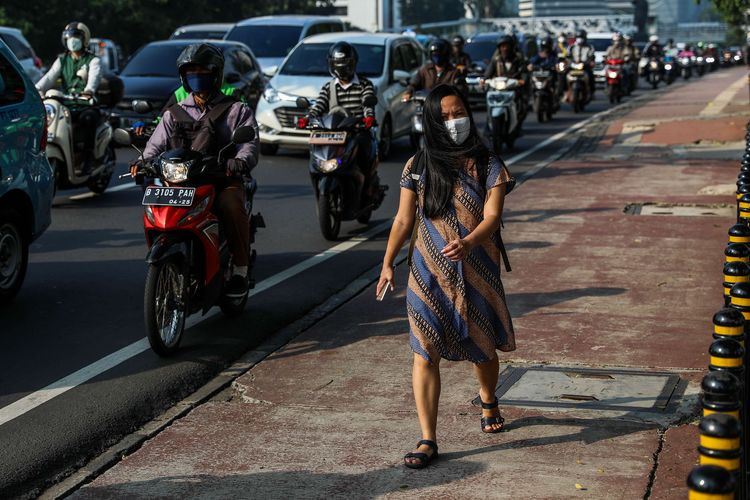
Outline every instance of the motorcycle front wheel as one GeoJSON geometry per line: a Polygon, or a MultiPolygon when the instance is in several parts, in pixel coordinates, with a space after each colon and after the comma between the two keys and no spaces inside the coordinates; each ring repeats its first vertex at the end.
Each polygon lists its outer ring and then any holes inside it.
{"type": "Polygon", "coordinates": [[[336,189],[328,193],[321,193],[318,199],[318,216],[320,228],[323,236],[326,240],[335,241],[338,237],[340,231],[341,223],[342,195],[340,190],[336,189]]]}
{"type": "Polygon", "coordinates": [[[577,89],[574,89],[572,100],[573,100],[573,107],[574,113],[578,113],[582,111],[583,109],[581,92],[579,88],[575,88],[577,89]]]}
{"type": "Polygon", "coordinates": [[[188,277],[183,276],[182,267],[178,259],[172,258],[149,265],[147,273],[144,297],[144,305],[145,323],[149,342],[153,351],[160,356],[170,356],[177,351],[183,335],[188,310],[185,285],[188,281],[188,277]]]}

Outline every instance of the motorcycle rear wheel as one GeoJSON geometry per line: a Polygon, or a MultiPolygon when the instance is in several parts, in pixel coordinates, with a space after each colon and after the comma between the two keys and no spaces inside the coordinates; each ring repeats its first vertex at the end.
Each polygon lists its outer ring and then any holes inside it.
{"type": "Polygon", "coordinates": [[[318,199],[318,219],[322,235],[326,240],[335,241],[338,237],[340,231],[341,223],[342,196],[340,190],[337,189],[326,194],[321,194],[318,199]]]}
{"type": "MultiPolygon", "coordinates": [[[[99,176],[88,179],[87,186],[91,191],[97,194],[101,194],[105,192],[110,183],[112,175],[112,170],[108,173],[99,175],[99,176]]],[[[114,164],[116,160],[114,149],[109,147],[102,162],[106,163],[110,161],[114,164]]]]}
{"type": "Polygon", "coordinates": [[[164,261],[149,265],[146,278],[144,298],[144,317],[149,343],[153,351],[158,355],[164,357],[172,355],[178,350],[184,331],[188,308],[185,283],[189,281],[188,276],[180,279],[182,272],[182,266],[177,258],[171,258],[164,261]]]}

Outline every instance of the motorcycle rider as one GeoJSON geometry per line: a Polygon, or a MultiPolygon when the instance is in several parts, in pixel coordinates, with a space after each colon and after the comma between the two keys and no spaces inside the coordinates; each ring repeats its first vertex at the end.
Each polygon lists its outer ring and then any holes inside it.
{"type": "Polygon", "coordinates": [[[628,52],[624,44],[623,38],[621,33],[615,32],[612,38],[612,44],[608,48],[606,52],[605,59],[619,59],[624,60],[628,52]]]}
{"type": "Polygon", "coordinates": [[[548,36],[543,37],[539,45],[539,52],[530,58],[527,68],[528,72],[532,72],[536,68],[552,72],[551,73],[552,93],[559,95],[557,87],[559,83],[556,74],[558,58],[554,50],[552,37],[548,36]]]}
{"type": "Polygon", "coordinates": [[[589,86],[589,94],[592,99],[595,92],[595,82],[593,70],[595,62],[595,50],[587,41],[587,31],[581,28],[577,33],[575,42],[569,51],[572,62],[579,63],[584,63],[584,70],[587,74],[589,86]]]}
{"type": "Polygon", "coordinates": [[[661,59],[663,54],[663,50],[659,42],[657,35],[651,35],[649,38],[649,42],[646,46],[643,51],[642,57],[651,58],[661,59]]]}
{"type": "MultiPolygon", "coordinates": [[[[167,109],[143,151],[144,158],[148,161],[173,148],[186,147],[205,154],[215,156],[219,150],[230,143],[233,131],[242,126],[252,126],[255,130],[255,139],[249,143],[235,146],[233,157],[228,159],[225,166],[217,166],[226,172],[226,180],[217,182],[216,212],[223,224],[233,262],[233,273],[226,286],[226,295],[230,297],[241,297],[247,292],[249,268],[250,242],[249,215],[246,210],[246,197],[245,182],[258,161],[258,128],[253,111],[250,107],[222,93],[224,58],[221,50],[208,43],[196,43],[185,48],[177,59],[177,66],[182,86],[191,93],[182,101],[173,105],[167,109]]],[[[136,163],[131,166],[131,175],[137,175],[140,165],[136,163]]]]}
{"type": "MultiPolygon", "coordinates": [[[[50,69],[36,84],[36,89],[42,94],[53,87],[60,78],[62,85],[62,91],[67,94],[79,95],[89,99],[93,98],[101,82],[102,72],[100,59],[89,51],[90,30],[83,22],[71,22],[64,28],[61,39],[66,50],[55,61],[50,69]]],[[[73,130],[77,152],[83,152],[83,173],[87,173],[93,165],[92,158],[94,146],[96,128],[100,119],[100,112],[95,108],[78,103],[76,107],[70,109],[74,128],[73,130]]],[[[81,163],[75,161],[76,166],[81,163]]]]}
{"type": "Polygon", "coordinates": [[[365,184],[365,191],[371,199],[375,194],[372,190],[379,184],[373,180],[377,177],[378,156],[377,147],[377,139],[372,129],[375,125],[375,113],[374,106],[365,106],[364,101],[367,97],[377,99],[373,83],[366,78],[357,74],[358,54],[355,47],[347,42],[342,41],[334,43],[330,48],[327,56],[329,72],[333,78],[322,87],[314,105],[308,110],[308,116],[301,118],[297,123],[298,128],[305,128],[309,122],[310,118],[320,118],[336,106],[342,107],[356,117],[362,120],[365,129],[358,132],[354,139],[358,146],[356,162],[359,168],[367,180],[365,184]]]}
{"type": "Polygon", "coordinates": [[[526,85],[528,81],[527,69],[527,65],[516,49],[513,36],[509,35],[502,35],[497,43],[497,49],[492,59],[485,70],[484,80],[490,79],[496,77],[506,77],[518,80],[519,87],[516,90],[516,96],[519,106],[519,130],[522,123],[526,116],[528,104],[527,97],[526,85]]]}
{"type": "Polygon", "coordinates": [[[471,57],[464,51],[465,41],[462,35],[455,35],[451,42],[451,50],[452,48],[450,63],[463,73],[466,74],[471,66],[471,57]]]}
{"type": "Polygon", "coordinates": [[[436,39],[431,42],[428,48],[430,55],[430,61],[421,66],[407,87],[402,99],[405,102],[409,101],[416,90],[430,90],[439,84],[447,84],[456,86],[466,96],[468,91],[463,73],[450,63],[450,45],[446,39],[436,39]]]}
{"type": "Polygon", "coordinates": [[[555,48],[558,58],[568,58],[568,46],[566,34],[561,32],[557,38],[557,42],[555,48]]]}
{"type": "Polygon", "coordinates": [[[623,36],[626,54],[630,56],[630,61],[638,61],[640,58],[640,54],[638,49],[633,43],[632,35],[626,32],[623,36]]]}
{"type": "Polygon", "coordinates": [[[675,44],[673,39],[671,38],[667,40],[667,44],[664,48],[664,52],[666,56],[677,57],[679,53],[679,49],[678,48],[675,44]]]}

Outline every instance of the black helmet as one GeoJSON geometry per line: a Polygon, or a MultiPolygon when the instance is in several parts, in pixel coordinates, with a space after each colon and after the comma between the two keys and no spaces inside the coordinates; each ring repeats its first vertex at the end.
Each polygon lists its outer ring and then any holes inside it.
{"type": "Polygon", "coordinates": [[[345,81],[349,81],[355,76],[358,59],[358,54],[356,50],[350,43],[343,42],[337,42],[330,47],[327,60],[330,74],[335,77],[345,81]]]}
{"type": "Polygon", "coordinates": [[[587,33],[585,29],[581,29],[577,31],[576,38],[582,38],[585,42],[587,39],[587,33]]]}
{"type": "Polygon", "coordinates": [[[456,35],[452,38],[451,42],[453,46],[459,46],[463,47],[465,43],[465,39],[460,35],[456,35]]]}
{"type": "Polygon", "coordinates": [[[548,52],[552,50],[553,44],[552,38],[549,35],[542,38],[539,46],[540,50],[548,51],[548,52]]]}
{"type": "Polygon", "coordinates": [[[497,46],[498,48],[503,45],[506,44],[510,45],[512,51],[515,44],[515,41],[513,36],[506,34],[500,37],[497,42],[497,46]]]}
{"type": "Polygon", "coordinates": [[[176,62],[182,85],[188,92],[192,91],[186,80],[185,71],[188,66],[192,65],[204,67],[210,70],[214,75],[214,88],[217,90],[222,86],[223,80],[224,57],[220,49],[211,44],[205,43],[198,43],[187,46],[179,55],[176,62]]]}
{"type": "Polygon", "coordinates": [[[450,45],[447,40],[440,38],[435,39],[429,44],[428,51],[430,53],[431,57],[433,63],[442,65],[448,62],[450,57],[450,45]]]}

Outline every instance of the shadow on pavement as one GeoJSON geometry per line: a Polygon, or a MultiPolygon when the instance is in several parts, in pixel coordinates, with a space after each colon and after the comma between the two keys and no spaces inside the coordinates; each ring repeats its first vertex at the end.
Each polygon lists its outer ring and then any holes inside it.
{"type": "Polygon", "coordinates": [[[615,287],[587,287],[582,288],[563,290],[545,293],[514,293],[508,295],[508,304],[513,318],[523,316],[538,309],[586,297],[606,297],[618,295],[625,293],[628,289],[615,287]]]}

